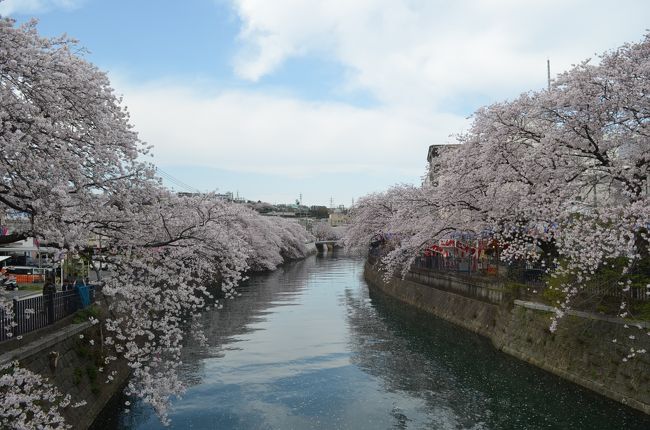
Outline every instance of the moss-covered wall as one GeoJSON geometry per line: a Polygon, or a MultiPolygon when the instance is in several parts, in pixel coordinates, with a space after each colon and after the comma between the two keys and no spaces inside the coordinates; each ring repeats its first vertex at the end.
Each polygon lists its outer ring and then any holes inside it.
{"type": "Polygon", "coordinates": [[[63,411],[66,422],[74,429],[84,429],[88,428],[107,402],[123,385],[129,374],[129,367],[123,361],[114,361],[107,364],[101,346],[101,339],[99,325],[93,325],[88,322],[75,323],[71,322],[55,331],[50,332],[2,355],[0,361],[5,362],[18,360],[21,366],[41,375],[54,385],[64,394],[70,394],[72,399],[71,405],[85,400],[86,405],[76,408],[69,406],[63,411]]]}
{"type": "Polygon", "coordinates": [[[633,351],[644,349],[650,351],[650,338],[646,324],[641,325],[627,324],[627,329],[623,323],[573,315],[566,315],[553,334],[549,330],[551,311],[540,308],[532,308],[528,303],[518,302],[512,308],[501,312],[496,329],[490,336],[496,347],[511,355],[592,390],[650,414],[650,354],[637,354],[629,359],[625,358],[633,351]]]}

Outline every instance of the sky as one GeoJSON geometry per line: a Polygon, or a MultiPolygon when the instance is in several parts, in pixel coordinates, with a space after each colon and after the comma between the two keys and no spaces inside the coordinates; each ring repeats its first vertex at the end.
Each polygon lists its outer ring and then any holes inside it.
{"type": "Polygon", "coordinates": [[[640,41],[649,26],[650,2],[643,0],[453,0],[175,0],[6,0],[0,3],[0,14],[22,22],[36,17],[40,34],[51,36],[66,33],[89,51],[84,57],[108,73],[115,91],[122,96],[141,139],[154,147],[154,161],[164,175],[177,179],[165,183],[177,190],[232,192],[248,199],[279,203],[294,202],[301,194],[304,205],[346,205],[368,193],[382,191],[394,183],[420,183],[425,171],[428,145],[452,143],[455,135],[468,128],[472,113],[481,106],[511,99],[524,92],[543,89],[546,85],[546,60],[550,59],[553,76],[584,60],[628,42],[640,41]]]}

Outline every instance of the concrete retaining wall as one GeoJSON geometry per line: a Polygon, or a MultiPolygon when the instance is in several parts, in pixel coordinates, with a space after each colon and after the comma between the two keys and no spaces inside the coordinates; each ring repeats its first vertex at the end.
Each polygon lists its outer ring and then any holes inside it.
{"type": "MultiPolygon", "coordinates": [[[[513,356],[596,392],[644,412],[650,414],[650,335],[650,323],[633,324],[619,319],[573,311],[561,321],[555,334],[549,331],[552,308],[541,304],[514,300],[497,304],[488,299],[468,297],[452,291],[457,287],[449,287],[450,280],[441,280],[442,288],[437,288],[435,282],[422,283],[394,278],[387,283],[371,265],[366,264],[364,275],[370,286],[439,317],[491,339],[495,347],[513,356]],[[625,360],[632,348],[636,351],[645,349],[649,353],[637,354],[629,360],[625,360]]],[[[454,278],[453,283],[461,282],[454,278]]]]}
{"type": "Polygon", "coordinates": [[[99,327],[84,322],[76,324],[69,324],[53,332],[48,333],[0,356],[0,365],[13,361],[18,360],[21,366],[41,375],[58,388],[62,393],[72,395],[72,405],[83,400],[88,404],[77,408],[67,407],[63,414],[67,423],[74,429],[87,429],[108,401],[123,385],[129,374],[129,367],[123,362],[113,362],[107,365],[103,362],[99,327]],[[106,383],[110,374],[112,380],[106,383]]]}
{"type": "Polygon", "coordinates": [[[461,295],[452,293],[406,279],[393,278],[390,282],[385,282],[380,273],[372,269],[370,265],[366,264],[364,275],[366,279],[371,285],[379,288],[386,293],[407,303],[477,333],[488,336],[494,331],[500,306],[482,301],[461,295]]]}

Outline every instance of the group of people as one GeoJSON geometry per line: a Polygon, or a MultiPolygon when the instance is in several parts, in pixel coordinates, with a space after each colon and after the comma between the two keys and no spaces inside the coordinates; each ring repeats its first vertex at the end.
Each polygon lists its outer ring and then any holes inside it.
{"type": "MultiPolygon", "coordinates": [[[[74,290],[76,286],[86,286],[87,284],[85,279],[78,277],[75,278],[71,277],[66,277],[61,285],[61,291],[69,291],[74,290]]],[[[52,293],[57,292],[57,285],[55,277],[53,270],[45,275],[45,281],[43,287],[43,294],[52,293]]]]}

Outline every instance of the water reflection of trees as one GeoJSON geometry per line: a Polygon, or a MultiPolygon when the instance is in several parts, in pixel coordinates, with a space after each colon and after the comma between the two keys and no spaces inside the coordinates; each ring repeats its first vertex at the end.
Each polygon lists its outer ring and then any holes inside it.
{"type": "MultiPolygon", "coordinates": [[[[291,305],[292,299],[304,289],[315,262],[314,257],[282,266],[273,272],[253,275],[237,289],[242,295],[232,300],[222,300],[223,309],[214,308],[204,313],[199,320],[208,345],[203,345],[195,340],[188,323],[182,357],[181,375],[188,388],[201,383],[206,359],[222,357],[228,349],[236,348],[241,337],[256,330],[253,324],[263,321],[273,308],[291,305]]],[[[97,420],[93,430],[139,428],[153,417],[148,408],[142,409],[142,405],[136,405],[129,414],[124,414],[126,407],[124,403],[129,399],[121,393],[117,393],[111,400],[97,420]]]]}
{"type": "MultiPolygon", "coordinates": [[[[425,421],[427,428],[594,428],[650,428],[650,420],[630,411],[623,411],[616,405],[504,355],[497,351],[484,339],[381,295],[368,293],[364,284],[354,281],[349,285],[331,284],[341,292],[340,303],[347,312],[346,320],[349,331],[349,348],[353,364],[374,377],[387,392],[396,394],[394,398],[417,399],[409,405],[395,404],[390,412],[394,428],[413,428],[425,421]]],[[[332,270],[358,270],[356,265],[324,265],[313,258],[282,267],[278,271],[254,277],[240,288],[242,296],[224,303],[224,309],[206,312],[202,318],[209,345],[202,346],[192,340],[188,333],[183,360],[184,364],[183,375],[188,385],[201,384],[209,358],[219,357],[234,348],[280,307],[294,304],[310,282],[343,278],[334,275],[332,270]]],[[[120,414],[124,406],[121,400],[112,411],[115,422],[101,428],[147,428],[151,414],[145,409],[136,408],[128,415],[120,414]]]]}
{"type": "Polygon", "coordinates": [[[315,263],[315,259],[311,258],[280,267],[276,271],[255,275],[239,287],[240,296],[232,300],[222,301],[223,309],[212,309],[201,316],[200,321],[204,333],[207,339],[207,345],[202,345],[193,339],[189,330],[183,356],[183,378],[188,386],[199,384],[201,380],[202,368],[206,358],[218,358],[223,356],[226,350],[237,348],[237,344],[243,336],[257,330],[254,325],[265,320],[266,316],[274,312],[272,309],[282,306],[293,306],[295,297],[303,291],[308,279],[305,275],[311,272],[315,263]]]}
{"type": "Polygon", "coordinates": [[[380,293],[363,290],[346,290],[347,317],[351,333],[350,342],[353,363],[366,372],[380,379],[388,392],[403,392],[424,402],[433,428],[516,428],[520,429],[575,428],[607,429],[612,428],[641,429],[650,427],[650,418],[514,359],[494,349],[487,340],[401,303],[380,293]]]}
{"type": "MultiPolygon", "coordinates": [[[[388,392],[404,392],[425,402],[430,425],[435,428],[469,428],[486,420],[489,413],[483,407],[489,400],[481,390],[468,389],[459,378],[455,368],[449,368],[447,361],[459,352],[453,344],[459,339],[446,326],[436,333],[436,327],[418,313],[405,308],[401,305],[373,295],[371,300],[365,292],[358,295],[347,289],[345,298],[348,309],[347,316],[351,332],[350,343],[353,363],[368,373],[380,379],[388,392]],[[422,335],[432,331],[432,336],[422,335]]],[[[481,347],[482,340],[469,335],[466,346],[481,347]]],[[[401,421],[405,426],[409,417],[402,414],[401,421]]]]}

